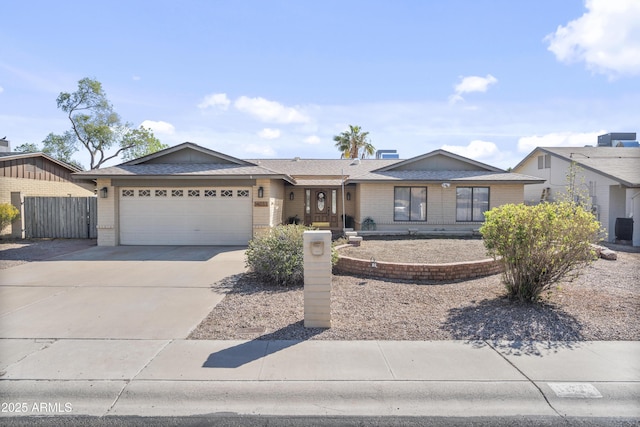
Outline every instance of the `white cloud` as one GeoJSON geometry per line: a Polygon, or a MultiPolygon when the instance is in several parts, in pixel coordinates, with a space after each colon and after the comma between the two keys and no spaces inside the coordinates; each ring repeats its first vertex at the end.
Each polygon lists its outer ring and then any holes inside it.
{"type": "Polygon", "coordinates": [[[300,111],[294,108],[284,106],[277,102],[268,100],[260,97],[256,98],[250,98],[245,96],[241,96],[234,103],[235,108],[242,112],[249,114],[264,122],[283,123],[283,124],[292,123],[306,123],[310,121],[309,117],[300,111]]]}
{"type": "Polygon", "coordinates": [[[613,77],[620,75],[640,75],[640,0],[586,0],[587,12],[580,17],[570,22],[565,26],[560,25],[554,33],[548,35],[544,40],[549,42],[548,50],[554,53],[557,59],[562,62],[571,63],[583,61],[590,70],[613,77]]]}
{"type": "Polygon", "coordinates": [[[443,144],[442,149],[472,159],[491,159],[497,156],[499,152],[499,150],[496,144],[492,142],[480,140],[473,140],[466,146],[444,145],[443,144]]]}
{"type": "Polygon", "coordinates": [[[156,121],[146,120],[141,123],[143,127],[151,129],[154,133],[170,135],[174,134],[176,128],[171,124],[167,122],[161,121],[156,121]]]}
{"type": "Polygon", "coordinates": [[[4,88],[1,86],[0,87],[0,93],[3,93],[4,92],[4,88]]]}
{"type": "Polygon", "coordinates": [[[274,139],[279,138],[281,134],[281,130],[277,129],[266,128],[257,133],[260,138],[271,140],[272,139],[274,139]]]}
{"type": "Polygon", "coordinates": [[[216,93],[205,96],[203,100],[197,107],[201,109],[205,109],[209,107],[217,107],[223,110],[227,110],[231,102],[225,93],[216,93]]]}
{"type": "Polygon", "coordinates": [[[538,147],[582,147],[586,145],[590,145],[597,146],[597,136],[607,133],[603,130],[587,133],[575,133],[569,132],[551,133],[540,136],[537,135],[519,138],[518,143],[518,149],[520,152],[527,153],[538,147]]]}
{"type": "Polygon", "coordinates": [[[133,75],[132,78],[132,80],[136,81],[140,81],[141,79],[141,77],[137,75],[133,75]]]}
{"type": "Polygon", "coordinates": [[[251,154],[257,154],[264,157],[275,157],[276,153],[274,149],[270,146],[266,145],[249,144],[244,147],[244,152],[251,154]]]}
{"type": "Polygon", "coordinates": [[[319,137],[315,135],[313,135],[303,139],[303,143],[304,142],[311,145],[319,144],[321,141],[319,137]]]}
{"type": "Polygon", "coordinates": [[[451,105],[464,100],[461,94],[475,92],[486,92],[489,86],[497,83],[498,81],[495,77],[488,73],[486,77],[472,76],[460,77],[460,82],[454,87],[455,93],[448,98],[451,105]]]}

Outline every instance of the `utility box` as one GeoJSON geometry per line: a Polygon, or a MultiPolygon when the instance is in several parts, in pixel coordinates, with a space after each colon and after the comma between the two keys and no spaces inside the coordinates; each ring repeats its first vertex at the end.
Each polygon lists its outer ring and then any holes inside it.
{"type": "Polygon", "coordinates": [[[304,326],[310,328],[331,328],[331,284],[332,276],[331,253],[331,231],[327,230],[304,231],[303,238],[304,282],[304,326]]]}

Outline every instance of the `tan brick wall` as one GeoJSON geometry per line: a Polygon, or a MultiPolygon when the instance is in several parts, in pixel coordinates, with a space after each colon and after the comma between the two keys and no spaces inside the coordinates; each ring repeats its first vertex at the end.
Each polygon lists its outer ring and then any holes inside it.
{"type": "Polygon", "coordinates": [[[98,194],[103,187],[107,187],[108,191],[108,197],[104,198],[98,197],[98,220],[97,229],[98,237],[97,242],[99,246],[115,246],[119,244],[118,205],[117,188],[111,185],[111,179],[97,179],[98,194]]]}
{"type": "MultiPolygon", "coordinates": [[[[31,196],[52,197],[90,197],[94,195],[93,189],[89,189],[71,182],[44,181],[40,180],[19,178],[10,178],[2,177],[0,180],[0,203],[11,203],[11,192],[19,192],[25,197],[31,196]]],[[[11,226],[0,231],[0,235],[11,234],[11,226]]],[[[86,183],[86,187],[92,187],[92,186],[86,183]]]]}
{"type": "Polygon", "coordinates": [[[477,261],[431,265],[427,264],[409,264],[399,263],[377,262],[375,268],[371,266],[371,261],[341,256],[333,270],[338,273],[397,280],[426,281],[449,281],[464,280],[496,274],[502,272],[502,268],[500,264],[492,259],[477,261]]]}
{"type": "MultiPolygon", "coordinates": [[[[396,184],[360,184],[358,195],[360,210],[356,217],[358,227],[367,216],[373,218],[377,226],[377,230],[384,231],[401,231],[410,229],[425,230],[440,230],[473,229],[478,227],[480,223],[456,222],[456,184],[451,184],[449,188],[444,188],[439,184],[433,184],[427,185],[427,221],[394,221],[394,187],[399,186],[424,186],[424,184],[416,183],[398,183],[396,184]]],[[[502,184],[490,185],[490,208],[508,203],[522,203],[524,196],[524,186],[519,184],[514,185],[502,184]]],[[[486,187],[488,185],[470,184],[474,186],[486,187]]]]}

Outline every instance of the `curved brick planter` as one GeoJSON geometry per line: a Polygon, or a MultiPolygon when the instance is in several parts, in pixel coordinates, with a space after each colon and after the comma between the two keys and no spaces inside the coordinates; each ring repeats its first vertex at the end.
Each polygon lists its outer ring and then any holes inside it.
{"type": "Polygon", "coordinates": [[[396,263],[376,261],[377,267],[373,268],[370,261],[348,257],[340,256],[338,262],[334,267],[334,272],[348,274],[379,278],[420,281],[455,281],[464,280],[496,274],[502,272],[502,267],[498,262],[492,259],[455,263],[433,264],[396,263]]]}

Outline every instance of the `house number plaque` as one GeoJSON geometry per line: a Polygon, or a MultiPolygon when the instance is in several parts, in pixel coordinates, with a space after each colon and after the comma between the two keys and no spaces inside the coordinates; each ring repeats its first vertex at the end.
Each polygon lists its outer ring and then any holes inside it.
{"type": "Polygon", "coordinates": [[[269,206],[269,202],[267,201],[255,201],[254,203],[254,207],[267,207],[269,206]]]}

